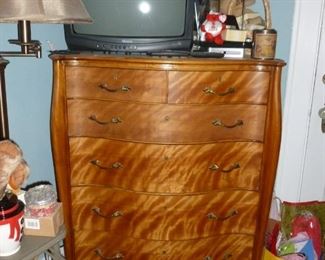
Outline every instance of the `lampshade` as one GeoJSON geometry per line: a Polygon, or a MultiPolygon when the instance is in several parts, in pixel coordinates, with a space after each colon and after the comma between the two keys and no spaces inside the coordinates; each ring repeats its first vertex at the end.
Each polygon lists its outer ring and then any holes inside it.
{"type": "Polygon", "coordinates": [[[35,23],[88,23],[93,22],[87,11],[84,5],[81,0],[0,0],[0,22],[15,22],[25,20],[35,23]]]}

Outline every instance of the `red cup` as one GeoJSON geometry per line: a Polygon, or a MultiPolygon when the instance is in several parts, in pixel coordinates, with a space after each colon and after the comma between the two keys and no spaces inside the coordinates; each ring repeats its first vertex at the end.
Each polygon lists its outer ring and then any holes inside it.
{"type": "Polygon", "coordinates": [[[9,256],[14,254],[19,251],[22,237],[23,233],[24,211],[24,203],[19,200],[15,194],[11,193],[7,193],[4,197],[0,202],[0,256],[9,256]]]}

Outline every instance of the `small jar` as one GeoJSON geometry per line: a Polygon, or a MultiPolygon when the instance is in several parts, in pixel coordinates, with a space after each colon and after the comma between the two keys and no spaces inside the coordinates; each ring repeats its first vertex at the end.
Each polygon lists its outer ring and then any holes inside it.
{"type": "Polygon", "coordinates": [[[26,215],[29,217],[42,217],[51,215],[55,210],[57,206],[57,196],[55,191],[52,185],[38,185],[38,186],[28,189],[25,194],[26,208],[26,215]]]}
{"type": "Polygon", "coordinates": [[[272,29],[265,29],[261,30],[254,30],[253,33],[253,41],[251,57],[257,59],[274,59],[275,55],[276,48],[277,34],[276,30],[272,29]]]}

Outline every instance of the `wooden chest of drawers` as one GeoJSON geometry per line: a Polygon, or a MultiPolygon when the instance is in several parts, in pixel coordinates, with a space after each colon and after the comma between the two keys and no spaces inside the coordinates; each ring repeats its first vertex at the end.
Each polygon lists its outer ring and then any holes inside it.
{"type": "Polygon", "coordinates": [[[242,60],[174,58],[119,57],[82,55],[52,55],[54,70],[54,80],[51,119],[51,133],[54,162],[59,196],[64,206],[65,223],[68,231],[65,248],[68,259],[185,259],[222,260],[226,259],[243,260],[248,259],[260,260],[276,170],[279,149],[281,128],[280,81],[283,62],[278,60],[266,61],[242,60]]]}

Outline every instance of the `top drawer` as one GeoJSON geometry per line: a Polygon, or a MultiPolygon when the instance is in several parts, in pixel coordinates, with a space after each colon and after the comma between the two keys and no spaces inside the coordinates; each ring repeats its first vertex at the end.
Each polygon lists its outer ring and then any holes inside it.
{"type": "Polygon", "coordinates": [[[270,80],[270,76],[269,72],[257,71],[185,71],[169,71],[168,82],[169,89],[168,102],[171,103],[206,103],[210,104],[217,103],[243,103],[266,104],[270,80]]]}
{"type": "Polygon", "coordinates": [[[116,69],[96,67],[67,67],[66,73],[67,95],[68,98],[80,98],[101,99],[128,100],[165,103],[167,99],[167,75],[165,71],[145,70],[116,69]]]}

